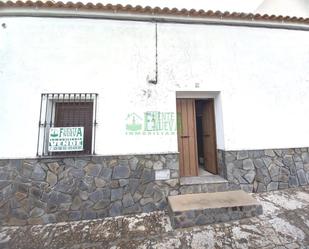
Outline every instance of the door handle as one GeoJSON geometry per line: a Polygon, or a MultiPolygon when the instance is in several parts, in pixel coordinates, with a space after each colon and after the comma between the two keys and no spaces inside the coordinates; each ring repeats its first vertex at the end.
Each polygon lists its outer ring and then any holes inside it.
{"type": "Polygon", "coordinates": [[[202,136],[208,137],[212,136],[210,134],[206,134],[202,136]]]}
{"type": "Polygon", "coordinates": [[[183,135],[179,137],[184,138],[189,138],[189,136],[187,135],[185,136],[183,135]]]}

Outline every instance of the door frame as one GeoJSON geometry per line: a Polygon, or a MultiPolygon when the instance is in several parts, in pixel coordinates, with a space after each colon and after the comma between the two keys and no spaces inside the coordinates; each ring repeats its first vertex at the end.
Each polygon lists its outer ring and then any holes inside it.
{"type": "MultiPolygon", "coordinates": [[[[190,99],[195,101],[198,100],[207,100],[211,99],[212,102],[213,100],[213,112],[214,132],[214,136],[215,140],[214,144],[215,148],[214,147],[215,151],[216,171],[218,175],[219,173],[219,169],[217,152],[218,148],[217,141],[217,126],[216,121],[217,121],[216,117],[215,96],[213,96],[213,93],[208,93],[207,96],[202,96],[195,92],[193,93],[195,93],[192,97],[192,94],[186,95],[186,93],[185,93],[180,92],[176,94],[176,103],[178,99],[190,99]]],[[[181,167],[184,167],[184,165],[180,165],[183,163],[181,159],[183,155],[179,155],[179,161],[180,177],[186,177],[182,175],[181,174],[181,167]]],[[[197,143],[196,122],[196,118],[194,120],[195,130],[195,135],[194,139],[196,144],[196,149],[197,147],[197,143]]],[[[177,136],[178,152],[181,153],[180,148],[178,130],[177,132],[177,136]]],[[[195,157],[197,158],[198,157],[197,148],[195,151],[195,157]]],[[[197,171],[199,168],[198,161],[197,159],[196,163],[197,171]]],[[[196,116],[196,108],[194,105],[194,112],[195,118],[196,116]]],[[[198,171],[196,176],[199,176],[198,171]]],[[[216,95],[219,93],[215,91],[216,95]]],[[[178,109],[177,111],[177,116],[178,114],[178,109]]]]}

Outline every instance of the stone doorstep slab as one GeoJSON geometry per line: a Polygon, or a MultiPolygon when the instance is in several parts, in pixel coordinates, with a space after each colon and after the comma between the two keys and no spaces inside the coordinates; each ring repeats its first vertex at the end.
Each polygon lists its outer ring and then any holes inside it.
{"type": "Polygon", "coordinates": [[[185,177],[181,177],[180,180],[180,185],[187,185],[204,184],[213,184],[224,183],[228,183],[228,181],[220,176],[218,175],[215,175],[211,176],[203,176],[185,177]]]}
{"type": "Polygon", "coordinates": [[[247,193],[242,190],[235,191],[230,191],[210,193],[186,194],[187,195],[168,196],[168,203],[170,207],[173,212],[181,212],[193,210],[203,210],[213,208],[219,208],[234,207],[245,206],[260,205],[257,200],[256,200],[251,196],[247,193]]]}
{"type": "Polygon", "coordinates": [[[174,229],[205,225],[208,225],[218,223],[233,221],[242,219],[247,218],[251,218],[258,215],[262,214],[262,205],[253,205],[255,206],[235,207],[222,208],[214,209],[210,209],[190,211],[180,212],[173,214],[172,215],[170,211],[170,218],[171,224],[174,229]]]}
{"type": "Polygon", "coordinates": [[[175,228],[180,228],[224,222],[246,218],[248,218],[259,215],[263,213],[262,205],[250,195],[240,189],[239,191],[233,191],[210,193],[192,194],[173,196],[168,196],[168,209],[172,226],[175,228]]]}

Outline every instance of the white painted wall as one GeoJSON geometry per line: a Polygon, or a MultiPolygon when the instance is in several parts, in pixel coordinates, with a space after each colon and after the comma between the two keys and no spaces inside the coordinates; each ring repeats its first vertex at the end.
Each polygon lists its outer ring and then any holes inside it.
{"type": "Polygon", "coordinates": [[[98,105],[98,122],[96,144],[96,153],[106,155],[115,154],[177,152],[177,135],[129,136],[125,134],[126,115],[131,112],[158,111],[175,112],[176,94],[199,91],[206,92],[218,92],[216,103],[218,148],[229,150],[304,147],[309,146],[309,32],[299,31],[256,28],[174,24],[158,24],[158,51],[159,81],[157,85],[147,84],[147,78],[154,78],[155,52],[155,26],[151,23],[78,19],[42,18],[1,18],[0,23],[6,23],[6,28],[0,28],[0,158],[15,157],[35,157],[36,151],[40,97],[41,92],[94,92],[99,94],[98,105]]]}

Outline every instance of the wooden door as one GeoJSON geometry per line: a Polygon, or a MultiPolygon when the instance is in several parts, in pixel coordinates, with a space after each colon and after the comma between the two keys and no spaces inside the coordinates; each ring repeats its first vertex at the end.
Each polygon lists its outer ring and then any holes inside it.
{"type": "MultiPolygon", "coordinates": [[[[91,154],[92,143],[93,113],[93,102],[64,102],[62,103],[56,103],[55,114],[55,127],[84,127],[84,150],[79,152],[69,152],[69,154],[91,154]]],[[[59,152],[56,153],[59,154],[59,152]]]]}
{"type": "Polygon", "coordinates": [[[198,176],[197,146],[196,137],[196,130],[195,99],[177,99],[177,109],[178,131],[178,147],[180,155],[179,156],[180,172],[180,176],[198,176]]]}
{"type": "Polygon", "coordinates": [[[203,136],[204,159],[205,166],[205,170],[211,173],[216,174],[218,173],[217,166],[217,158],[216,137],[215,122],[214,105],[214,101],[213,99],[209,99],[204,102],[202,114],[203,136]]]}

